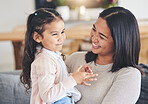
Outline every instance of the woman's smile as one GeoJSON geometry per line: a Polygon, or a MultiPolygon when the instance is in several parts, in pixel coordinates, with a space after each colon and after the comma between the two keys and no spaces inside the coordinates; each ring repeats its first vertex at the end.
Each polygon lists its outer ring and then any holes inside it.
{"type": "Polygon", "coordinates": [[[94,43],[92,43],[92,47],[95,49],[97,49],[101,48],[101,46],[94,43]]]}

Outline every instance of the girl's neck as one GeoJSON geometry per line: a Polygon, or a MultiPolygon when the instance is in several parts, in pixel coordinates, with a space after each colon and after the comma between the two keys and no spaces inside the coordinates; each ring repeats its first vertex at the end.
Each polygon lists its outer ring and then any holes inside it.
{"type": "Polygon", "coordinates": [[[103,57],[98,55],[98,58],[96,60],[96,64],[102,65],[106,65],[107,64],[113,63],[113,58],[111,57],[103,57]]]}

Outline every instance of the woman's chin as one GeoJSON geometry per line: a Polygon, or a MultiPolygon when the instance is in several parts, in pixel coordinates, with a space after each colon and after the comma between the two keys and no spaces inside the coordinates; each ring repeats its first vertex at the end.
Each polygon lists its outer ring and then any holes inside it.
{"type": "Polygon", "coordinates": [[[98,51],[97,50],[92,48],[92,52],[95,54],[98,54],[98,51]]]}

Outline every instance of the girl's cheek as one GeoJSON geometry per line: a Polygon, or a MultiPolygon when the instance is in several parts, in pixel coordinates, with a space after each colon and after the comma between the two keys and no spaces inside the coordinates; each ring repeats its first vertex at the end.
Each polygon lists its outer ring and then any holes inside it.
{"type": "Polygon", "coordinates": [[[64,33],[64,41],[66,39],[66,35],[64,33]]]}

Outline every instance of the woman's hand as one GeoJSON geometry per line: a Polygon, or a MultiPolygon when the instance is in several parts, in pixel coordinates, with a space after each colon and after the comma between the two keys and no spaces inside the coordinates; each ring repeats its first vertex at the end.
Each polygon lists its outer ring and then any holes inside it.
{"type": "Polygon", "coordinates": [[[85,67],[84,66],[82,67],[82,66],[80,66],[75,70],[74,73],[72,74],[72,76],[75,80],[77,84],[83,84],[88,86],[90,86],[91,84],[86,83],[86,81],[96,81],[97,79],[96,78],[91,78],[92,77],[98,76],[98,74],[93,74],[91,71],[93,70],[90,71],[90,69],[88,67],[87,68],[85,67]],[[85,68],[86,68],[86,69],[88,72],[86,72],[82,70],[85,70],[85,68]],[[91,73],[88,73],[88,72],[91,72],[91,73]],[[88,69],[87,69],[88,68],[88,69]]]}
{"type": "Polygon", "coordinates": [[[83,67],[82,66],[83,72],[92,73],[93,73],[92,68],[90,65],[85,65],[83,67]]]}

